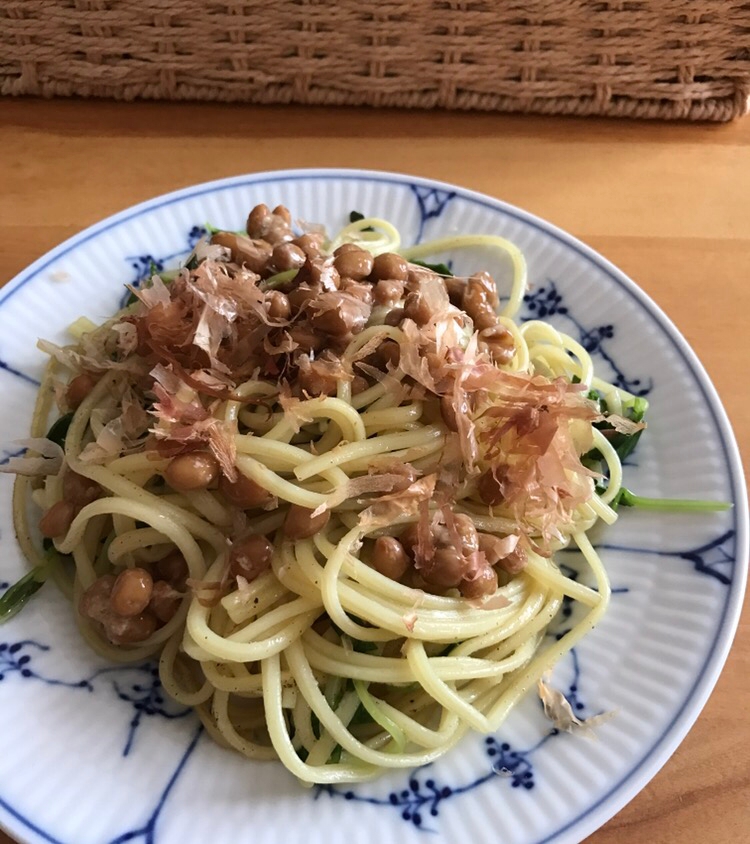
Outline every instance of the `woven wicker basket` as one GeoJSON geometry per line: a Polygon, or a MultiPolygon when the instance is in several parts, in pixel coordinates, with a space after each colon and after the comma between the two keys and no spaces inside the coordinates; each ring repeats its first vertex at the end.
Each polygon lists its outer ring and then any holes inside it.
{"type": "Polygon", "coordinates": [[[270,103],[283,102],[450,108],[607,115],[725,121],[746,112],[750,90],[750,3],[733,0],[377,0],[249,0],[242,2],[200,0],[0,0],[0,93],[237,101],[270,103]]]}

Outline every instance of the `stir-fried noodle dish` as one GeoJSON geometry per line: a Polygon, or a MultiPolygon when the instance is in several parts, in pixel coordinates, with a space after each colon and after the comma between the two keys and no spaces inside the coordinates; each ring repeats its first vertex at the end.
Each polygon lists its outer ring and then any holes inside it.
{"type": "Polygon", "coordinates": [[[407,247],[389,221],[358,216],[333,237],[317,225],[294,224],[287,208],[257,205],[242,232],[213,231],[177,270],[154,273],[133,290],[130,303],[99,327],[83,318],[71,326],[72,345],[38,344],[50,359],[39,394],[26,455],[15,460],[14,516],[19,540],[33,566],[19,604],[48,576],[70,597],[76,622],[89,645],[110,660],[125,663],[159,657],[161,684],[175,700],[195,708],[212,738],[255,760],[279,760],[304,783],[364,781],[387,768],[411,768],[437,759],[470,731],[496,732],[514,705],[602,618],[609,596],[607,576],[587,534],[596,523],[615,521],[613,502],[621,488],[621,443],[631,449],[640,433],[645,402],[599,379],[583,346],[541,320],[517,320],[527,283],[524,255],[503,237],[467,234],[407,247]],[[499,285],[479,265],[469,278],[423,261],[466,249],[473,260],[497,250],[512,269],[499,285]],[[567,545],[579,548],[588,570],[574,580],[554,560],[567,545]],[[566,597],[580,607],[562,636],[549,633],[566,597]]]}

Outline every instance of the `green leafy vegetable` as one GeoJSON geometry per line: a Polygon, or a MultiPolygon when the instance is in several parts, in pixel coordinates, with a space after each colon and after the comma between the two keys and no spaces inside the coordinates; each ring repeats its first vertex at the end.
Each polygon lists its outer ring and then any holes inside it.
{"type": "Polygon", "coordinates": [[[350,648],[360,654],[371,654],[378,650],[377,642],[366,642],[361,639],[353,639],[345,633],[340,633],[341,639],[341,644],[346,648],[350,648]]]}
{"type": "Polygon", "coordinates": [[[325,696],[328,703],[334,711],[338,708],[345,693],[347,685],[345,679],[337,676],[333,676],[328,679],[325,688],[325,696]]]}
{"type": "MultiPolygon", "coordinates": [[[[355,210],[352,210],[349,215],[349,219],[350,223],[358,222],[365,219],[365,215],[355,210]]],[[[361,230],[367,232],[371,232],[375,230],[369,226],[361,230]]]]}
{"type": "Polygon", "coordinates": [[[42,541],[42,546],[44,550],[44,563],[35,567],[6,590],[0,598],[0,624],[4,623],[18,613],[38,590],[43,586],[50,574],[53,566],[59,565],[62,560],[71,559],[68,555],[61,555],[56,549],[51,539],[44,537],[42,541]]]}
{"type": "MultiPolygon", "coordinates": [[[[637,445],[642,433],[643,429],[631,434],[619,432],[605,419],[593,425],[603,432],[607,432],[606,436],[622,462],[631,455],[637,445]]],[[[623,416],[632,421],[638,423],[643,421],[648,407],[647,399],[640,397],[635,397],[629,402],[623,403],[623,416]]],[[[597,390],[591,390],[586,396],[598,405],[601,414],[605,417],[611,412],[605,399],[597,390]]],[[[598,449],[592,449],[583,458],[584,462],[588,465],[602,461],[603,457],[598,449]]]]}
{"type": "Polygon", "coordinates": [[[417,260],[410,261],[410,263],[427,268],[440,275],[443,276],[453,277],[454,275],[449,267],[444,263],[430,263],[417,260]]]}
{"type": "Polygon", "coordinates": [[[360,701],[359,706],[350,720],[350,723],[354,725],[371,724],[373,723],[373,718],[360,701]]]}
{"type": "Polygon", "coordinates": [[[249,235],[245,229],[239,230],[231,230],[224,228],[218,228],[207,222],[203,225],[208,235],[213,235],[218,233],[227,232],[234,234],[241,235],[246,237],[249,235]]]}
{"type": "Polygon", "coordinates": [[[263,291],[275,289],[291,281],[295,278],[299,271],[298,269],[292,269],[283,271],[271,276],[267,279],[261,282],[258,286],[263,291]]]}
{"type": "MultiPolygon", "coordinates": [[[[626,434],[618,432],[611,437],[610,441],[623,462],[634,450],[641,436],[643,429],[632,434],[626,434]]],[[[637,423],[643,421],[648,407],[648,403],[643,397],[636,397],[628,408],[623,408],[626,417],[637,423]]]]}
{"type": "Polygon", "coordinates": [[[47,433],[47,438],[54,442],[62,448],[64,448],[67,434],[69,428],[74,414],[72,412],[63,415],[54,422],[47,433]]]}
{"type": "Polygon", "coordinates": [[[617,506],[634,507],[647,510],[677,512],[704,512],[725,511],[734,506],[729,502],[701,500],[658,498],[639,496],[623,486],[610,504],[616,510],[617,506]]]}
{"type": "Polygon", "coordinates": [[[320,722],[315,712],[311,712],[311,725],[312,731],[316,739],[320,739],[321,733],[320,722]]]}
{"type": "MultiPolygon", "coordinates": [[[[623,486],[609,505],[614,509],[620,507],[631,507],[647,510],[679,513],[724,511],[731,508],[731,503],[719,501],[659,498],[640,496],[623,486]]],[[[630,434],[618,432],[605,418],[595,426],[605,432],[611,444],[622,462],[633,453],[643,430],[630,434]]],[[[648,407],[648,401],[641,397],[635,397],[623,406],[623,416],[637,423],[643,421],[648,407]]],[[[601,413],[606,417],[610,412],[606,399],[596,390],[588,392],[588,398],[597,404],[601,413]]],[[[582,459],[585,465],[594,469],[602,463],[603,457],[598,449],[592,449],[582,459]]],[[[597,484],[596,492],[601,495],[606,489],[606,484],[597,484]]]]}
{"type": "Polygon", "coordinates": [[[6,590],[0,599],[0,624],[4,623],[17,614],[37,591],[44,585],[48,572],[48,565],[39,565],[34,568],[6,590]]]}

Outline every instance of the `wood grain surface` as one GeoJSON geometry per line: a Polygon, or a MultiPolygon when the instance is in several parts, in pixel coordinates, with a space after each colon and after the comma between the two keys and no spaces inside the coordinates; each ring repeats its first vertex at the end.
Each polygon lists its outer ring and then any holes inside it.
{"type": "MultiPolygon", "coordinates": [[[[66,101],[0,101],[0,283],[4,283],[52,246],[105,216],[160,193],[219,177],[277,168],[319,166],[388,169],[449,181],[499,197],[546,218],[594,247],[629,274],[671,317],[703,362],[726,407],[747,467],[750,456],[750,406],[747,376],[750,354],[750,119],[726,126],[393,111],[66,101]]],[[[589,844],[690,844],[748,844],[750,836],[750,615],[745,607],[736,641],[715,691],[693,729],[667,764],[634,800],[588,840],[589,844]]],[[[0,831],[0,844],[12,841],[0,831]]]]}

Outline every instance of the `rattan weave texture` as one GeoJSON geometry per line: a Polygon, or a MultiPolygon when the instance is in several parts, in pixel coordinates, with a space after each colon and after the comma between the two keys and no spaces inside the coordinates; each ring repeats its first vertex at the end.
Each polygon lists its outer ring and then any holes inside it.
{"type": "Polygon", "coordinates": [[[733,0],[533,0],[406,0],[267,0],[263,2],[213,2],[209,0],[0,0],[0,93],[99,97],[428,107],[727,121],[747,111],[750,88],[750,3],[733,0]]]}

